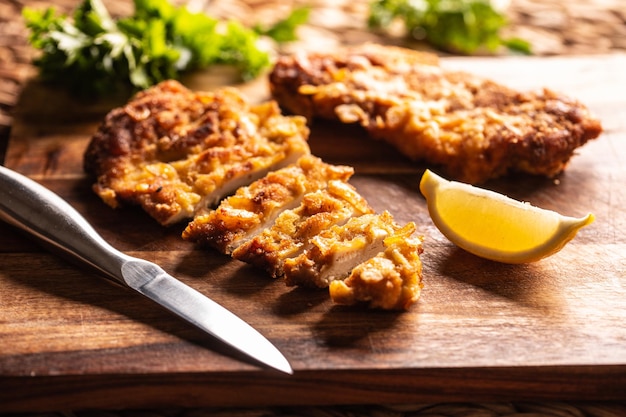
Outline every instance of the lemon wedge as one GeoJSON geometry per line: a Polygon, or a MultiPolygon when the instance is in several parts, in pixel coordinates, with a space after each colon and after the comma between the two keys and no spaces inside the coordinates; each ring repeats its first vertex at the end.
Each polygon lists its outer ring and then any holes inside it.
{"type": "Polygon", "coordinates": [[[568,217],[553,211],[539,208],[513,199],[499,193],[459,182],[446,180],[427,169],[420,182],[420,190],[426,199],[429,213],[436,227],[453,243],[471,253],[481,257],[504,263],[524,263],[537,261],[561,250],[567,242],[574,238],[578,230],[594,221],[594,215],[590,213],[581,218],[568,217]]]}

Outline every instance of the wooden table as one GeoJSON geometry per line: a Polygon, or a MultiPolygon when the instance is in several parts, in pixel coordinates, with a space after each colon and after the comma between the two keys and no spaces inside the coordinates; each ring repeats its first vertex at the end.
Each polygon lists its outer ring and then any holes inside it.
{"type": "MultiPolygon", "coordinates": [[[[382,143],[369,140],[356,128],[315,122],[310,141],[314,153],[328,162],[352,164],[357,173],[352,182],[377,210],[389,209],[400,222],[413,220],[426,238],[423,257],[425,286],[421,300],[406,313],[390,313],[332,306],[325,292],[290,289],[250,267],[209,250],[201,250],[180,239],[181,227],[162,228],[137,209],[110,210],[93,194],[81,168],[82,152],[104,113],[117,103],[79,103],[32,82],[22,93],[4,164],[35,179],[67,199],[112,244],[122,250],[158,263],[169,272],[241,316],[269,338],[289,359],[296,373],[290,377],[246,362],[196,329],[129,291],[110,285],[92,273],[53,256],[6,224],[0,226],[0,411],[36,411],[62,409],[189,406],[247,406],[313,404],[376,404],[440,401],[549,400],[626,400],[626,71],[626,55],[555,58],[445,58],[442,65],[485,75],[520,89],[548,86],[579,98],[601,117],[606,133],[580,149],[565,173],[555,179],[515,176],[485,184],[489,188],[574,217],[592,211],[598,218],[557,255],[533,264],[513,266],[484,261],[452,246],[433,226],[417,184],[425,166],[413,164],[382,143]]],[[[268,98],[264,79],[241,87],[254,101],[268,98]]],[[[193,81],[193,87],[212,88],[217,81],[204,78],[193,81]]]]}

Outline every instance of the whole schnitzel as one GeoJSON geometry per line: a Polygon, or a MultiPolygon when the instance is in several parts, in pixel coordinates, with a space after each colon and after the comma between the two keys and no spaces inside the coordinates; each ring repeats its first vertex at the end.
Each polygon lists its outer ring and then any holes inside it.
{"type": "Polygon", "coordinates": [[[368,44],[326,53],[299,53],[279,58],[269,77],[272,94],[283,108],[310,120],[316,117],[361,124],[373,138],[387,141],[411,159],[438,166],[450,177],[470,183],[479,183],[514,172],[523,172],[551,177],[563,171],[576,149],[602,133],[601,123],[579,102],[547,89],[536,92],[521,92],[467,73],[448,71],[439,66],[437,57],[431,54],[395,47],[368,44]]]}

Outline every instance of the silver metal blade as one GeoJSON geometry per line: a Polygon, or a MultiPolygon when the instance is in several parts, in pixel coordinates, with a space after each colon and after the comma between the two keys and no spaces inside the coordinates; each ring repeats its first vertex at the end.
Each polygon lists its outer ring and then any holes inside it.
{"type": "Polygon", "coordinates": [[[252,358],[273,368],[289,374],[294,373],[288,361],[274,345],[256,330],[244,321],[228,310],[165,272],[162,268],[153,263],[139,259],[132,259],[122,265],[122,274],[127,285],[179,316],[220,340],[252,358]]]}

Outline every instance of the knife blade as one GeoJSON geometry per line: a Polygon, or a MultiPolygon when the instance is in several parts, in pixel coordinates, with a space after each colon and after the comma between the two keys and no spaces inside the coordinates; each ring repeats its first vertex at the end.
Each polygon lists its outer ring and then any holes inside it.
{"type": "Polygon", "coordinates": [[[288,361],[274,345],[254,328],[230,311],[167,273],[154,263],[128,255],[116,249],[103,239],[81,214],[58,195],[35,181],[4,166],[0,166],[0,218],[40,239],[74,258],[96,269],[106,278],[135,290],[226,344],[257,361],[280,371],[291,374],[292,369],[288,361]]]}

